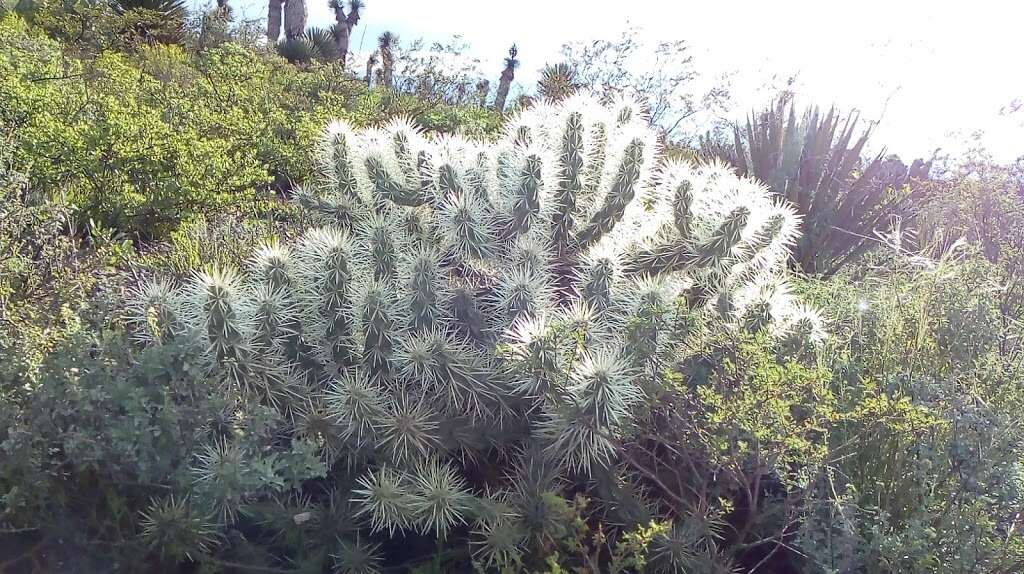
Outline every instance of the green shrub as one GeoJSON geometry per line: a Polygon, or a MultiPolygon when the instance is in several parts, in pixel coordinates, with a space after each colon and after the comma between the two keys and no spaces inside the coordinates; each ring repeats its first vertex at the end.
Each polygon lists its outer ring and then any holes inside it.
{"type": "Polygon", "coordinates": [[[980,257],[959,261],[948,257],[933,263],[917,258],[877,272],[854,284],[847,279],[814,287],[816,299],[839,318],[829,350],[840,414],[831,432],[828,471],[818,479],[807,506],[811,510],[800,532],[810,571],[832,572],[874,568],[884,572],[1001,572],[1014,570],[1024,556],[1024,546],[1013,528],[1024,491],[1019,415],[1022,395],[1019,351],[1007,352],[1003,341],[1020,337],[1000,320],[998,273],[980,257]]]}
{"type": "MultiPolygon", "coordinates": [[[[928,189],[927,199],[918,218],[918,243],[924,248],[940,252],[948,250],[958,241],[965,241],[976,248],[991,263],[1001,288],[990,295],[999,301],[1000,320],[1004,327],[1019,321],[1024,314],[1024,189],[1020,173],[1008,167],[995,165],[988,159],[982,158],[967,162],[961,169],[946,180],[934,182],[928,189]]],[[[1004,351],[1015,342],[1004,339],[1004,351]]]]}
{"type": "Polygon", "coordinates": [[[228,43],[193,56],[174,46],[140,46],[132,55],[107,51],[87,60],[64,54],[61,46],[13,15],[0,20],[0,96],[5,102],[4,119],[19,126],[18,161],[28,166],[30,189],[65,199],[87,220],[134,235],[162,238],[184,219],[242,208],[257,209],[270,190],[287,190],[313,175],[313,148],[325,120],[352,108],[355,123],[372,125],[396,114],[423,115],[429,128],[455,131],[457,124],[478,135],[495,129],[493,113],[435,105],[420,109],[392,104],[396,97],[368,94],[364,86],[330,65],[300,72],[283,60],[228,43]]]}
{"type": "MultiPolygon", "coordinates": [[[[57,44],[27,29],[23,22],[9,17],[0,22],[0,41],[5,47],[0,54],[0,96],[7,103],[4,118],[18,126],[19,144],[14,157],[29,167],[30,189],[64,199],[86,218],[115,229],[158,236],[187,214],[223,208],[254,192],[254,186],[267,182],[266,170],[251,148],[240,147],[237,136],[222,129],[231,122],[232,110],[198,109],[204,102],[151,75],[142,73],[121,54],[107,52],[90,62],[64,58],[57,44]]],[[[166,61],[182,60],[184,55],[164,48],[166,61]]]]}
{"type": "Polygon", "coordinates": [[[31,372],[64,334],[66,325],[75,321],[78,311],[87,306],[88,300],[97,287],[110,280],[116,266],[131,258],[134,252],[131,245],[99,229],[93,229],[94,240],[88,246],[66,231],[82,224],[74,210],[66,204],[49,201],[29,192],[27,175],[13,157],[14,139],[7,126],[0,126],[0,351],[5,359],[0,362],[0,380],[8,381],[31,372]]]}

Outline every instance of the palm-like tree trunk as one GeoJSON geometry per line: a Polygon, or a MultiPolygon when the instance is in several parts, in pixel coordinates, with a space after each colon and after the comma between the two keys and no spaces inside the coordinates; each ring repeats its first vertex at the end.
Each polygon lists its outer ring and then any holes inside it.
{"type": "Polygon", "coordinates": [[[489,91],[490,86],[489,81],[485,79],[481,79],[476,86],[476,94],[478,102],[478,106],[482,108],[486,106],[486,101],[489,91]]]}
{"type": "Polygon", "coordinates": [[[381,67],[381,76],[382,84],[388,88],[393,90],[394,54],[394,49],[397,45],[398,41],[398,37],[390,31],[386,31],[378,38],[381,67]]]}
{"type": "Polygon", "coordinates": [[[364,80],[369,87],[372,83],[374,69],[376,65],[378,60],[378,56],[377,52],[372,52],[368,58],[366,64],[366,68],[364,80]]]}
{"type": "Polygon", "coordinates": [[[516,59],[517,53],[517,48],[514,44],[509,51],[509,56],[505,60],[505,67],[502,72],[494,104],[495,109],[500,112],[504,110],[511,83],[514,78],[514,72],[520,62],[516,59]]]}
{"type": "Polygon", "coordinates": [[[341,0],[332,0],[330,5],[334,12],[336,24],[335,25],[335,35],[339,58],[343,68],[346,64],[352,30],[358,24],[360,17],[360,11],[363,6],[362,0],[350,0],[348,14],[346,14],[343,6],[341,0]]]}
{"type": "Polygon", "coordinates": [[[308,14],[305,0],[286,0],[283,11],[284,19],[284,29],[286,38],[290,40],[295,39],[301,36],[305,30],[308,14]]]}
{"type": "Polygon", "coordinates": [[[336,23],[334,29],[336,44],[338,52],[338,58],[343,68],[346,63],[347,55],[350,43],[351,29],[347,24],[344,18],[344,12],[339,9],[335,11],[336,15],[336,23]],[[337,16],[340,14],[342,17],[337,16]]]}
{"type": "Polygon", "coordinates": [[[282,13],[284,5],[284,0],[268,0],[267,38],[270,44],[276,44],[280,36],[282,20],[282,13]]]}

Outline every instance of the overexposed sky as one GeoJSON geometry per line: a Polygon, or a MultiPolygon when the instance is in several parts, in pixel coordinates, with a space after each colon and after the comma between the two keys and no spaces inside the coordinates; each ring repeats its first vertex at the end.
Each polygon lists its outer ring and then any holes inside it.
{"type": "MultiPolygon", "coordinates": [[[[1024,0],[728,0],[708,2],[637,0],[613,2],[594,0],[522,0],[499,2],[484,0],[365,0],[367,5],[353,39],[353,49],[372,49],[380,31],[393,30],[404,40],[446,41],[457,33],[472,46],[473,56],[480,59],[496,85],[504,55],[512,42],[518,45],[521,64],[516,80],[529,92],[543,64],[558,61],[561,46],[567,42],[617,38],[629,26],[636,26],[652,41],[684,39],[691,44],[697,70],[709,77],[730,74],[736,118],[765,103],[763,86],[773,79],[797,75],[797,101],[860,111],[863,119],[880,121],[871,140],[909,159],[929,156],[936,147],[954,153],[972,132],[984,131],[983,141],[999,160],[1008,161],[1024,154],[1024,110],[1008,115],[1000,113],[1015,100],[1024,100],[1024,0]]],[[[326,0],[307,0],[311,26],[327,26],[334,22],[326,0]]],[[[238,13],[247,18],[265,17],[266,3],[259,0],[230,0],[238,13]]]]}

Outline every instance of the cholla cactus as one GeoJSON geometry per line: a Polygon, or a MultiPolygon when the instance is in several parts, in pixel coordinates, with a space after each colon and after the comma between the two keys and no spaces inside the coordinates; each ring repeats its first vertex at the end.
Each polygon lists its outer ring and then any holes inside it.
{"type": "Polygon", "coordinates": [[[478,527],[475,532],[473,556],[475,561],[483,568],[490,568],[510,570],[512,566],[520,567],[525,545],[526,533],[524,528],[516,516],[499,516],[480,519],[478,527]]]}
{"type": "MultiPolygon", "coordinates": [[[[506,516],[477,516],[482,486],[463,473],[484,450],[490,460],[526,448],[536,465],[586,477],[617,465],[617,447],[636,422],[664,368],[681,358],[691,337],[731,330],[760,332],[788,346],[808,348],[824,333],[817,314],[795,301],[785,284],[784,262],[797,235],[798,218],[756,181],[739,178],[722,166],[666,161],[639,105],[623,100],[604,106],[588,96],[574,96],[557,105],[539,105],[511,118],[498,141],[480,142],[452,136],[426,137],[407,120],[360,132],[339,121],[328,126],[320,152],[321,178],[298,193],[298,202],[320,227],[308,230],[292,247],[271,242],[254,253],[246,275],[224,270],[201,272],[181,291],[159,284],[140,289],[135,310],[141,339],[148,343],[187,335],[205,346],[209,369],[237,393],[273,402],[288,416],[305,420],[309,405],[321,405],[315,434],[338,433],[335,442],[319,436],[326,460],[347,460],[359,478],[351,496],[359,515],[374,532],[417,530],[442,537],[466,524],[485,540],[478,554],[482,562],[518,561],[524,533],[540,522],[538,492],[513,497],[525,506],[506,516]]],[[[203,483],[218,479],[227,451],[222,447],[203,455],[199,476],[203,483]]],[[[343,554],[368,565],[363,552],[347,549],[343,554]]],[[[507,467],[489,475],[509,475],[507,467]]]]}
{"type": "Polygon", "coordinates": [[[216,441],[207,447],[197,456],[198,460],[192,471],[198,493],[220,511],[221,515],[226,518],[233,517],[239,506],[249,495],[254,483],[253,474],[247,464],[247,456],[237,444],[231,444],[224,441],[216,441]]]}
{"type": "Polygon", "coordinates": [[[133,325],[135,338],[140,342],[157,345],[172,338],[182,330],[183,326],[178,314],[181,307],[177,292],[169,282],[157,280],[150,280],[143,283],[132,292],[130,300],[130,321],[133,325]]]}
{"type": "Polygon", "coordinates": [[[339,574],[379,574],[382,570],[382,559],[379,552],[380,544],[365,543],[358,538],[354,541],[340,540],[337,554],[332,555],[334,559],[334,573],[339,574]]]}
{"type": "Polygon", "coordinates": [[[375,531],[387,531],[391,534],[398,530],[410,527],[416,519],[416,505],[421,502],[417,500],[408,476],[392,468],[385,467],[375,471],[370,472],[359,480],[359,486],[354,492],[354,500],[360,507],[359,514],[367,516],[371,528],[375,531]]]}
{"type": "Polygon", "coordinates": [[[162,558],[175,560],[188,559],[193,561],[209,551],[217,541],[217,532],[208,517],[196,515],[186,499],[176,499],[172,496],[162,500],[153,500],[148,509],[142,512],[141,517],[142,538],[149,547],[157,551],[162,558]]]}

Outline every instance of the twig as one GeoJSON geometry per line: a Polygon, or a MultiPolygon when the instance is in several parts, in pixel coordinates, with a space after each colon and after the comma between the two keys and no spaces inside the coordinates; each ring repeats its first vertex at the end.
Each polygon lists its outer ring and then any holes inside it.
{"type": "Polygon", "coordinates": [[[0,534],[19,534],[23,533],[39,531],[41,529],[38,527],[24,527],[22,528],[4,528],[0,529],[0,534]]]}
{"type": "Polygon", "coordinates": [[[207,558],[206,561],[221,566],[242,569],[243,571],[262,572],[266,572],[278,574],[294,574],[299,571],[295,570],[274,567],[253,565],[249,565],[213,558],[207,558]]]}

